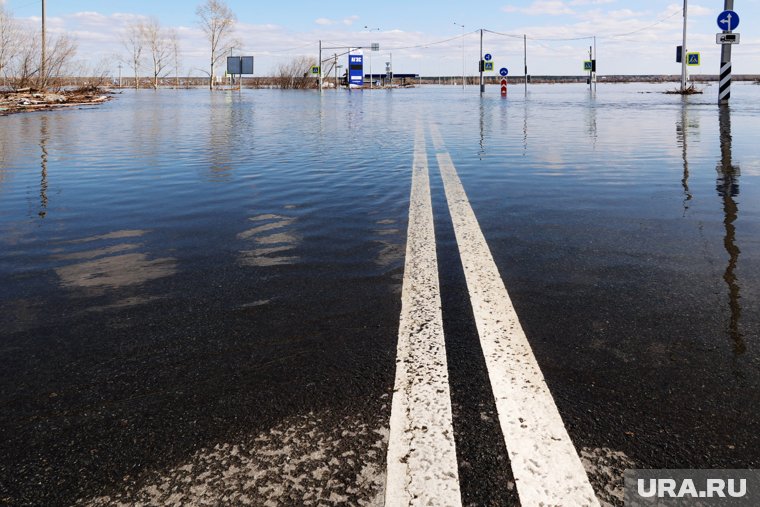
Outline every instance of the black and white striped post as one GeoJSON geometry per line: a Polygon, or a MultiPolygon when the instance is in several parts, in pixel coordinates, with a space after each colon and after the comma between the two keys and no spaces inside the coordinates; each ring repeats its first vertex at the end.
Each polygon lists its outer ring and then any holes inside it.
{"type": "MultiPolygon", "coordinates": [[[[721,49],[721,60],[719,80],[719,104],[728,104],[730,98],[731,76],[731,70],[732,66],[731,59],[731,44],[722,44],[721,49]]],[[[732,11],[734,2],[731,0],[724,0],[724,11],[732,11]]],[[[723,33],[731,33],[730,26],[729,29],[723,31],[723,33]]]]}

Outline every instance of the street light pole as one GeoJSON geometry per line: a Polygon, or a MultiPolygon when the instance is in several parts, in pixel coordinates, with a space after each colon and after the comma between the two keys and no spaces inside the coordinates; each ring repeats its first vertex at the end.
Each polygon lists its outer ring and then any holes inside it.
{"type": "MultiPolygon", "coordinates": [[[[371,55],[373,50],[372,47],[372,43],[370,39],[369,63],[370,79],[370,90],[372,89],[373,85],[372,64],[372,57],[371,55]]],[[[370,34],[374,31],[380,31],[380,28],[374,28],[370,29],[366,24],[364,28],[368,30],[370,34]]]]}

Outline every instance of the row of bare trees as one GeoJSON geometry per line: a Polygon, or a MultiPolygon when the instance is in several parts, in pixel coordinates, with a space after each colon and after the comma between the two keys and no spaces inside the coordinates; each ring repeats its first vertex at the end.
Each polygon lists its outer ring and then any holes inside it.
{"type": "MultiPolygon", "coordinates": [[[[122,37],[122,44],[125,50],[123,61],[130,67],[134,74],[135,87],[139,88],[141,70],[145,67],[150,69],[153,87],[158,88],[159,80],[166,77],[174,70],[175,86],[179,86],[180,50],[178,35],[176,30],[162,27],[157,19],[153,18],[147,20],[139,20],[128,25],[122,37]]],[[[232,36],[237,17],[223,0],[206,0],[203,4],[199,5],[196,10],[200,26],[210,46],[210,59],[209,86],[213,89],[216,69],[219,63],[232,48],[240,45],[232,36]]]]}
{"type": "Polygon", "coordinates": [[[77,47],[75,41],[66,35],[50,38],[46,44],[45,61],[43,66],[41,48],[42,38],[39,31],[25,29],[0,3],[0,75],[6,85],[16,88],[34,87],[43,89],[59,81],[61,77],[69,73],[76,54],[77,47]]]}
{"type": "Polygon", "coordinates": [[[140,82],[139,77],[141,68],[146,65],[151,69],[152,87],[158,88],[159,79],[166,78],[173,68],[175,77],[175,86],[179,85],[180,52],[178,35],[176,30],[163,28],[157,19],[152,18],[146,21],[138,21],[128,25],[122,40],[123,45],[127,52],[125,62],[132,68],[135,78],[135,85],[138,89],[140,82]]]}
{"type": "MultiPolygon", "coordinates": [[[[41,35],[39,31],[23,28],[0,4],[0,76],[6,84],[16,88],[33,87],[43,89],[64,75],[69,75],[95,72],[102,75],[100,81],[105,80],[108,74],[107,63],[101,62],[91,69],[84,63],[74,61],[77,47],[73,39],[64,35],[50,38],[46,46],[44,66],[42,60],[41,35]]],[[[181,53],[178,34],[175,29],[162,27],[156,18],[137,20],[128,25],[123,33],[121,41],[124,49],[121,59],[134,72],[135,86],[139,89],[141,72],[145,69],[149,69],[153,88],[158,88],[159,82],[174,72],[175,86],[179,87],[180,57],[181,53]]],[[[198,23],[206,38],[210,56],[208,71],[204,71],[209,77],[209,87],[213,89],[218,67],[233,48],[240,48],[241,44],[233,35],[237,20],[235,14],[223,0],[206,0],[196,8],[198,23]]],[[[305,77],[311,62],[304,58],[298,58],[281,66],[276,77],[278,86],[286,88],[308,88],[312,80],[305,77]]]]}

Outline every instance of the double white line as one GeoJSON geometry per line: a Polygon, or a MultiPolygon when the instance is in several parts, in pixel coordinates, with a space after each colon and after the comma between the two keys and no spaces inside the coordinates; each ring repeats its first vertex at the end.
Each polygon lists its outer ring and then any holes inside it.
{"type": "MultiPolygon", "coordinates": [[[[507,292],[449,154],[444,151],[443,140],[433,124],[431,132],[458,245],[477,328],[520,501],[523,506],[555,505],[570,506],[594,506],[599,505],[581,462],[565,428],[507,292]]],[[[447,364],[444,342],[426,147],[422,128],[418,126],[415,141],[414,167],[398,346],[387,461],[388,471],[385,503],[387,507],[415,505],[460,506],[461,502],[452,420],[447,364]]]]}

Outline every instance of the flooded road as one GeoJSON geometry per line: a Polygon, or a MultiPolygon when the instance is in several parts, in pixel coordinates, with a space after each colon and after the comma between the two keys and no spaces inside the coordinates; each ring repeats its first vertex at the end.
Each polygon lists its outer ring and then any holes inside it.
{"type": "Polygon", "coordinates": [[[568,435],[599,499],[616,505],[623,492],[616,486],[624,468],[755,468],[760,465],[760,428],[754,408],[760,404],[760,158],[754,145],[760,113],[760,86],[735,85],[730,110],[718,108],[715,87],[688,98],[660,93],[673,85],[600,85],[595,95],[582,85],[534,85],[527,96],[516,86],[504,101],[495,87],[481,100],[476,88],[434,87],[403,90],[322,94],[268,90],[210,93],[206,90],[126,92],[99,108],[10,116],[0,120],[0,469],[0,504],[109,505],[121,502],[272,505],[383,504],[407,248],[413,168],[420,153],[427,155],[447,381],[460,496],[463,505],[516,505],[515,465],[489,372],[462,245],[455,232],[457,217],[446,198],[440,156],[449,156],[568,435]]]}

